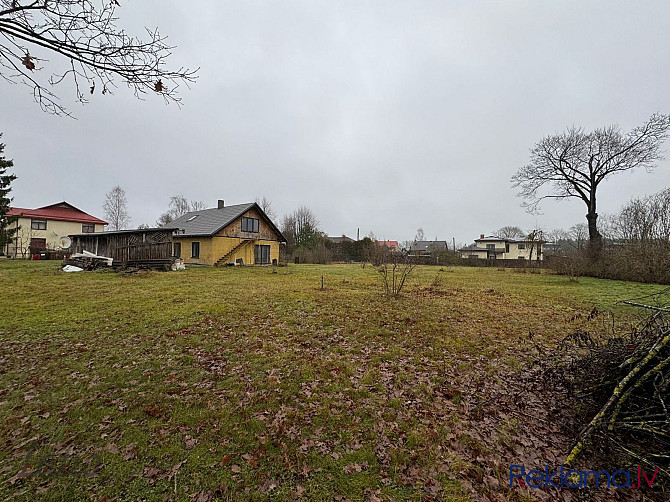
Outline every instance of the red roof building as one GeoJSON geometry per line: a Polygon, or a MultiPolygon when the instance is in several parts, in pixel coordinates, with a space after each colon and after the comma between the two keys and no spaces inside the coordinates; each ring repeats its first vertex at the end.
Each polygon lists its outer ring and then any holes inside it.
{"type": "Polygon", "coordinates": [[[107,225],[108,223],[81,210],[64,201],[58,203],[35,209],[31,209],[12,207],[11,206],[7,216],[17,216],[25,218],[72,222],[89,223],[103,225],[107,225]]]}
{"type": "Polygon", "coordinates": [[[396,250],[399,248],[398,241],[390,240],[386,240],[384,241],[376,241],[378,245],[388,247],[389,249],[396,250]]]}
{"type": "Polygon", "coordinates": [[[47,250],[58,250],[63,248],[64,237],[72,234],[102,232],[107,222],[83,211],[66,202],[62,202],[34,209],[11,207],[8,213],[9,216],[17,216],[18,220],[10,226],[18,230],[14,233],[12,242],[8,244],[6,248],[0,250],[10,257],[19,258],[28,258],[47,250]]]}

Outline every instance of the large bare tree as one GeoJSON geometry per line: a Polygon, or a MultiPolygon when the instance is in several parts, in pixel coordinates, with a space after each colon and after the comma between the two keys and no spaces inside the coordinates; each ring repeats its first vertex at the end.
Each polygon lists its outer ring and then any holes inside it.
{"type": "Polygon", "coordinates": [[[564,132],[543,138],[531,150],[530,162],[515,173],[512,178],[513,186],[520,188],[518,195],[528,200],[523,204],[531,211],[535,211],[542,200],[549,198],[559,199],[572,198],[581,199],[587,207],[587,218],[590,246],[597,256],[603,242],[597,226],[597,189],[605,179],[617,173],[641,167],[651,171],[657,161],[662,159],[660,148],[670,129],[670,115],[654,114],[646,123],[625,134],[614,124],[587,133],[581,128],[571,127],[564,132]]]}
{"type": "Polygon", "coordinates": [[[127,199],[125,190],[118,186],[116,186],[107,194],[103,206],[106,218],[108,219],[111,230],[120,230],[128,228],[130,222],[130,218],[127,209],[127,199]]]}
{"type": "Polygon", "coordinates": [[[12,83],[23,83],[31,87],[35,99],[44,110],[56,114],[69,114],[56,95],[53,87],[68,80],[74,85],[77,101],[87,102],[86,95],[97,93],[110,94],[117,78],[126,83],[137,96],[150,92],[158,93],[167,101],[180,102],[177,92],[178,84],[192,82],[196,78],[195,72],[185,68],[167,69],[165,64],[173,49],[157,29],[147,31],[146,40],[131,36],[117,26],[117,11],[121,8],[118,0],[0,0],[0,77],[12,83]],[[55,58],[48,73],[41,74],[42,66],[51,57],[55,58]]]}
{"type": "Polygon", "coordinates": [[[494,232],[495,236],[505,239],[509,239],[522,238],[526,237],[526,233],[518,226],[504,226],[494,232]]]}

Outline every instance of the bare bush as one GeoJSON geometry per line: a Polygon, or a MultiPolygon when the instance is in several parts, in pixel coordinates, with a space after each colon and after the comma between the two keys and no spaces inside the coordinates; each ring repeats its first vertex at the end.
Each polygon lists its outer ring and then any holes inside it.
{"type": "Polygon", "coordinates": [[[416,260],[406,252],[390,249],[386,246],[375,243],[367,249],[367,256],[369,261],[374,266],[382,281],[386,297],[396,297],[400,295],[405,285],[408,278],[417,266],[416,260]]]}

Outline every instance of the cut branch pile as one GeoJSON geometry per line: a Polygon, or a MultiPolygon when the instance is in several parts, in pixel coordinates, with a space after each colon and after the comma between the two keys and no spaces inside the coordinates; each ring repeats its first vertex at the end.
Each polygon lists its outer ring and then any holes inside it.
{"type": "Polygon", "coordinates": [[[636,328],[626,335],[609,337],[603,343],[582,330],[573,334],[564,339],[563,348],[573,355],[564,373],[581,405],[591,407],[592,417],[579,433],[573,444],[565,461],[566,466],[573,464],[578,456],[586,450],[595,451],[614,447],[632,462],[659,468],[659,472],[670,478],[667,467],[670,462],[670,361],[670,308],[653,306],[630,302],[623,303],[651,310],[651,314],[636,328]]]}

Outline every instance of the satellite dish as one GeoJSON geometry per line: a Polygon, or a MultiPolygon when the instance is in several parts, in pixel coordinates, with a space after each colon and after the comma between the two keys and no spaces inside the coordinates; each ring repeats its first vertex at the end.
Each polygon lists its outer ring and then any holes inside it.
{"type": "Polygon", "coordinates": [[[62,236],[59,241],[60,243],[60,247],[64,249],[68,249],[71,246],[72,242],[70,238],[66,236],[62,236]]]}

